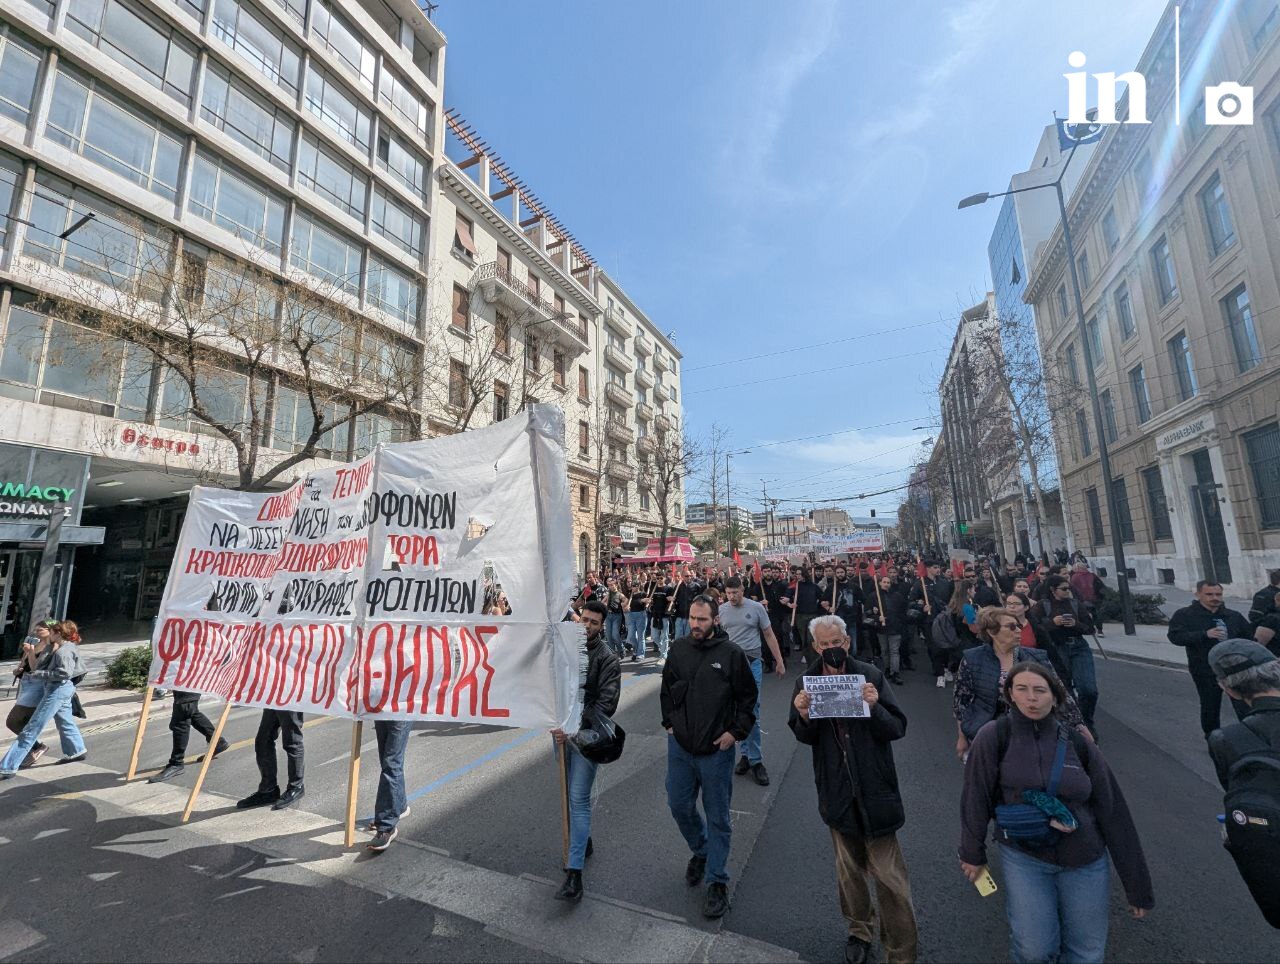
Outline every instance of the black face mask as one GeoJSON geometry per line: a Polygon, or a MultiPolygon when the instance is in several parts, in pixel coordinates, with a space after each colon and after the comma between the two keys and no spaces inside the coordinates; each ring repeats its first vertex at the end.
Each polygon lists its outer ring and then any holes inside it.
{"type": "Polygon", "coordinates": [[[846,650],[841,646],[827,648],[822,651],[822,661],[828,666],[834,669],[841,669],[845,666],[848,654],[846,650]]]}

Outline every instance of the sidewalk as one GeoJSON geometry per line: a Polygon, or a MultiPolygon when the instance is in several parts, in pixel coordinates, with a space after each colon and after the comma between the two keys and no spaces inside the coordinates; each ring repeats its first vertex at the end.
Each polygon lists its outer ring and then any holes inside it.
{"type": "MultiPolygon", "coordinates": [[[[1195,598],[1192,592],[1167,585],[1147,585],[1130,582],[1130,592],[1151,595],[1158,594],[1164,597],[1165,602],[1160,607],[1167,617],[1172,616],[1175,611],[1191,604],[1195,598]]],[[[1228,608],[1247,616],[1251,605],[1251,599],[1232,596],[1226,596],[1223,601],[1228,608]]],[[[1109,578],[1103,580],[1110,588],[1115,589],[1114,580],[1109,578]]]]}
{"type": "Polygon", "coordinates": [[[1104,626],[1108,633],[1097,641],[1108,656],[1186,669],[1185,650],[1169,642],[1167,635],[1168,627],[1163,625],[1135,625],[1136,635],[1131,637],[1124,634],[1122,624],[1110,623],[1104,626]]]}

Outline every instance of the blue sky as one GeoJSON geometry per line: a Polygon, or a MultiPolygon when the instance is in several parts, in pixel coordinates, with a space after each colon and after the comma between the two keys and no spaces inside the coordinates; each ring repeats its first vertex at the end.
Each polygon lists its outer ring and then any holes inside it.
{"type": "MultiPolygon", "coordinates": [[[[1165,7],[1162,0],[1039,2],[1004,0],[870,4],[833,0],[632,2],[442,0],[434,19],[448,37],[446,100],[466,117],[663,330],[673,330],[684,356],[683,398],[688,426],[696,434],[719,422],[739,450],[732,473],[735,502],[757,505],[764,479],[783,510],[901,484],[928,431],[911,430],[935,419],[937,381],[960,309],[979,301],[990,283],[985,250],[999,205],[957,212],[957,199],[980,190],[998,191],[1029,162],[1042,127],[1065,109],[1066,56],[1081,48],[1095,71],[1133,67],[1165,7]]],[[[894,493],[844,505],[855,515],[893,513],[901,497],[894,493]]]]}

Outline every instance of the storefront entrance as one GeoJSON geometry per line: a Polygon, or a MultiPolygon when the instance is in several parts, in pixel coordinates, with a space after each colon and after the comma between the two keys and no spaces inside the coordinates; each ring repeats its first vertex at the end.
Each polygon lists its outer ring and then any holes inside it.
{"type": "Polygon", "coordinates": [[[1232,578],[1226,534],[1222,516],[1220,486],[1215,481],[1211,459],[1207,449],[1200,449],[1189,456],[1194,471],[1195,481],[1190,487],[1191,505],[1196,524],[1197,535],[1205,578],[1221,583],[1232,583],[1232,578]]]}

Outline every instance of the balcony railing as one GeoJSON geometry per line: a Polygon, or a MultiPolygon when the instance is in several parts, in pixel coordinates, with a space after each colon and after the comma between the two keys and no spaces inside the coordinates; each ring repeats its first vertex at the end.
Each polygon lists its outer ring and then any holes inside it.
{"type": "Polygon", "coordinates": [[[634,328],[630,319],[625,316],[615,305],[606,309],[604,316],[604,323],[624,338],[630,338],[634,332],[634,328]]]}
{"type": "Polygon", "coordinates": [[[635,442],[635,431],[623,420],[617,420],[611,419],[607,422],[606,429],[606,433],[608,438],[619,443],[628,445],[635,442]]]}
{"type": "Polygon", "coordinates": [[[654,374],[647,369],[637,367],[635,370],[635,377],[637,384],[650,389],[655,383],[654,374]]]}
{"type": "Polygon", "coordinates": [[[631,465],[621,460],[610,459],[607,463],[606,467],[606,471],[609,476],[620,481],[632,481],[635,477],[635,470],[631,465]]]}
{"type": "Polygon", "coordinates": [[[527,321],[533,324],[547,322],[553,332],[555,342],[575,355],[586,351],[588,347],[585,333],[580,327],[577,319],[557,310],[553,304],[542,299],[541,294],[526,283],[516,278],[510,270],[496,262],[488,262],[477,267],[471,276],[471,289],[479,290],[486,303],[502,302],[519,313],[529,311],[533,315],[527,321]]]}
{"type": "Polygon", "coordinates": [[[623,406],[630,407],[634,405],[635,401],[634,397],[628,390],[614,382],[607,382],[605,388],[605,393],[607,398],[611,401],[623,406]]]}
{"type": "Polygon", "coordinates": [[[654,416],[654,409],[649,403],[641,401],[637,401],[636,406],[636,413],[638,418],[646,422],[652,420],[654,416]]]}
{"type": "Polygon", "coordinates": [[[611,344],[607,344],[605,348],[604,354],[606,361],[622,372],[630,372],[634,364],[631,358],[624,352],[611,344]]]}

